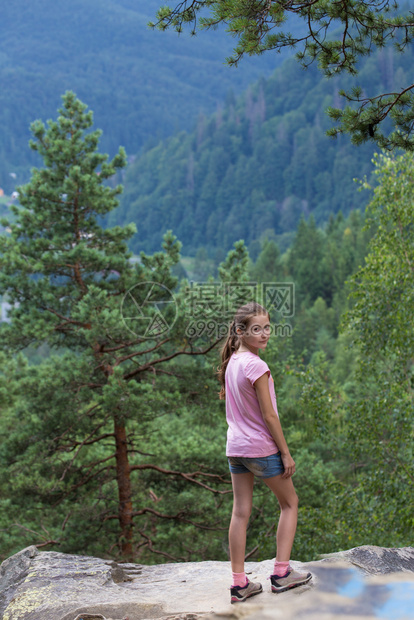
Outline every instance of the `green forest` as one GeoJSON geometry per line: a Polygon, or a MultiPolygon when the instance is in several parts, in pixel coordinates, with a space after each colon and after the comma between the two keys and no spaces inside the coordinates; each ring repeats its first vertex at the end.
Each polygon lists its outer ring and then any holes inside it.
{"type": "MultiPolygon", "coordinates": [[[[161,243],[163,230],[172,229],[184,245],[184,254],[193,255],[202,248],[210,259],[223,260],[222,252],[242,237],[251,251],[265,238],[273,235],[282,248],[286,249],[301,218],[313,215],[318,226],[323,227],[331,215],[341,211],[345,215],[356,209],[364,211],[367,196],[359,192],[354,179],[373,174],[372,158],[376,146],[367,142],[356,148],[347,137],[328,138],[326,133],[333,124],[326,114],[328,107],[341,105],[338,89],[350,89],[355,79],[345,75],[326,80],[313,64],[305,72],[294,58],[286,60],[268,79],[262,78],[238,98],[229,96],[215,115],[207,117],[201,113],[194,131],[177,133],[166,140],[147,150],[128,167],[120,209],[109,216],[110,224],[137,223],[138,231],[131,243],[132,250],[155,251],[161,243]]],[[[391,89],[409,81],[413,61],[412,50],[400,57],[390,49],[379,51],[361,62],[358,81],[368,93],[391,89]]]]}
{"type": "Polygon", "coordinates": [[[10,173],[16,174],[18,184],[27,182],[30,176],[30,167],[36,164],[36,159],[27,147],[30,136],[30,123],[37,118],[52,118],[60,102],[60,96],[67,90],[72,90],[93,109],[97,125],[104,131],[101,147],[102,152],[116,153],[120,145],[124,146],[129,157],[134,157],[148,142],[153,144],[181,129],[191,129],[199,111],[210,115],[231,89],[238,94],[261,75],[269,75],[283,57],[264,57],[258,61],[249,61],[237,70],[228,70],[221,61],[232,47],[223,31],[201,34],[195,38],[151,31],[147,25],[159,6],[159,0],[73,0],[69,3],[52,0],[16,0],[2,6],[0,27],[0,187],[10,195],[16,183],[10,173]]]}
{"type": "MultiPolygon", "coordinates": [[[[223,328],[242,299],[261,298],[269,287],[280,294],[271,297],[269,311],[276,330],[264,355],[275,380],[280,417],[297,469],[294,479],[300,501],[298,530],[293,551],[294,560],[313,560],[321,554],[365,544],[400,546],[413,545],[413,341],[414,241],[413,237],[414,159],[412,154],[377,154],[366,179],[361,173],[358,204],[348,204],[348,212],[314,205],[308,211],[298,210],[287,229],[278,229],[255,210],[250,227],[240,205],[242,230],[223,258],[206,262],[200,252],[193,267],[206,270],[196,283],[187,279],[180,246],[191,247],[185,228],[170,225],[165,211],[156,215],[167,231],[156,249],[145,249],[139,216],[123,223],[118,203],[123,187],[112,184],[128,163],[123,147],[110,157],[100,152],[100,135],[86,106],[69,90],[54,122],[33,122],[31,148],[42,165],[32,170],[30,181],[19,188],[19,202],[1,222],[4,230],[0,237],[0,292],[10,303],[9,321],[0,324],[1,361],[0,386],[0,504],[1,560],[32,543],[43,549],[127,559],[143,563],[174,561],[227,560],[227,531],[233,498],[225,453],[226,422],[215,374],[223,328]],[[137,311],[150,298],[155,302],[146,306],[151,328],[144,330],[137,311]],[[290,243],[278,244],[277,230],[291,230],[290,243]],[[290,292],[290,306],[284,305],[286,287],[290,292]]],[[[260,560],[274,557],[276,505],[264,486],[257,485],[248,533],[248,559],[260,560]]],[[[183,170],[188,170],[189,146],[195,138],[181,134],[172,139],[183,155],[183,170]]],[[[266,101],[266,89],[277,88],[281,75],[251,91],[251,102],[266,101]]],[[[229,119],[231,102],[223,113],[224,138],[231,140],[230,125],[237,145],[236,122],[229,119]]],[[[149,183],[142,162],[133,170],[138,182],[149,183]]],[[[302,179],[298,199],[313,200],[302,179]]],[[[266,142],[259,122],[257,156],[266,142]]],[[[302,111],[303,136],[311,131],[311,123],[302,111]]],[[[225,241],[211,238],[203,244],[206,250],[225,241]]],[[[244,147],[234,150],[234,171],[244,147]]],[[[206,129],[206,143],[219,134],[206,129]]],[[[224,222],[216,222],[217,233],[226,229],[224,222]]],[[[280,101],[274,97],[275,115],[280,101]]],[[[199,233],[196,219],[192,234],[199,233]]]]}

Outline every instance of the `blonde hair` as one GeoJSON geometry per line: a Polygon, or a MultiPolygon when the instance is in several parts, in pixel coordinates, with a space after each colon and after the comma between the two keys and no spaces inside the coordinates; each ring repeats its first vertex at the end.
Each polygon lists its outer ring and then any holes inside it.
{"type": "Polygon", "coordinates": [[[240,346],[240,338],[236,331],[239,329],[243,332],[247,330],[250,320],[254,316],[263,314],[269,316],[268,311],[262,306],[256,302],[249,302],[238,309],[232,322],[229,327],[228,335],[225,343],[221,351],[221,364],[218,369],[217,373],[221,388],[219,394],[220,399],[225,399],[225,372],[231,356],[240,346]]]}

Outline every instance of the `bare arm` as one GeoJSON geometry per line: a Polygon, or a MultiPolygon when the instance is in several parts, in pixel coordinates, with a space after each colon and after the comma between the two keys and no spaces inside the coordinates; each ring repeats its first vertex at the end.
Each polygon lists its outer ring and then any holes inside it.
{"type": "Polygon", "coordinates": [[[292,476],[295,472],[295,463],[290,454],[277,413],[275,411],[271,399],[269,389],[269,378],[267,372],[254,382],[254,386],[264,421],[268,429],[281,453],[282,461],[285,467],[285,471],[282,477],[287,478],[292,476]]]}

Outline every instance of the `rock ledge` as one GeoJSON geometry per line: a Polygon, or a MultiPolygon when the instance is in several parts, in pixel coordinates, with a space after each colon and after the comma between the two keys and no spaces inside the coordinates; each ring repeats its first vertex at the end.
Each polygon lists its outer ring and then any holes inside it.
{"type": "Polygon", "coordinates": [[[331,620],[388,618],[392,620],[412,620],[414,605],[414,548],[388,549],[370,546],[365,546],[325,556],[320,561],[304,564],[292,561],[294,568],[313,572],[313,580],[305,586],[282,594],[272,594],[267,579],[273,567],[273,560],[247,563],[246,570],[252,580],[262,581],[264,592],[242,604],[229,605],[230,566],[228,562],[209,562],[166,564],[151,566],[117,563],[87,556],[68,555],[55,552],[40,552],[34,547],[29,547],[4,561],[0,568],[0,617],[4,620],[175,620],[238,620],[271,620],[279,618],[285,620],[331,620]]]}

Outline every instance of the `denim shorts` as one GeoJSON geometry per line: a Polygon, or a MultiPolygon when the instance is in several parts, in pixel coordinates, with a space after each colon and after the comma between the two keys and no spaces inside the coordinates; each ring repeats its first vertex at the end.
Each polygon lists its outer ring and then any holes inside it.
{"type": "Polygon", "coordinates": [[[284,466],[281,457],[281,453],[279,452],[269,456],[257,458],[235,457],[228,457],[230,472],[234,474],[251,472],[256,476],[260,478],[270,478],[284,473],[284,466]]]}

